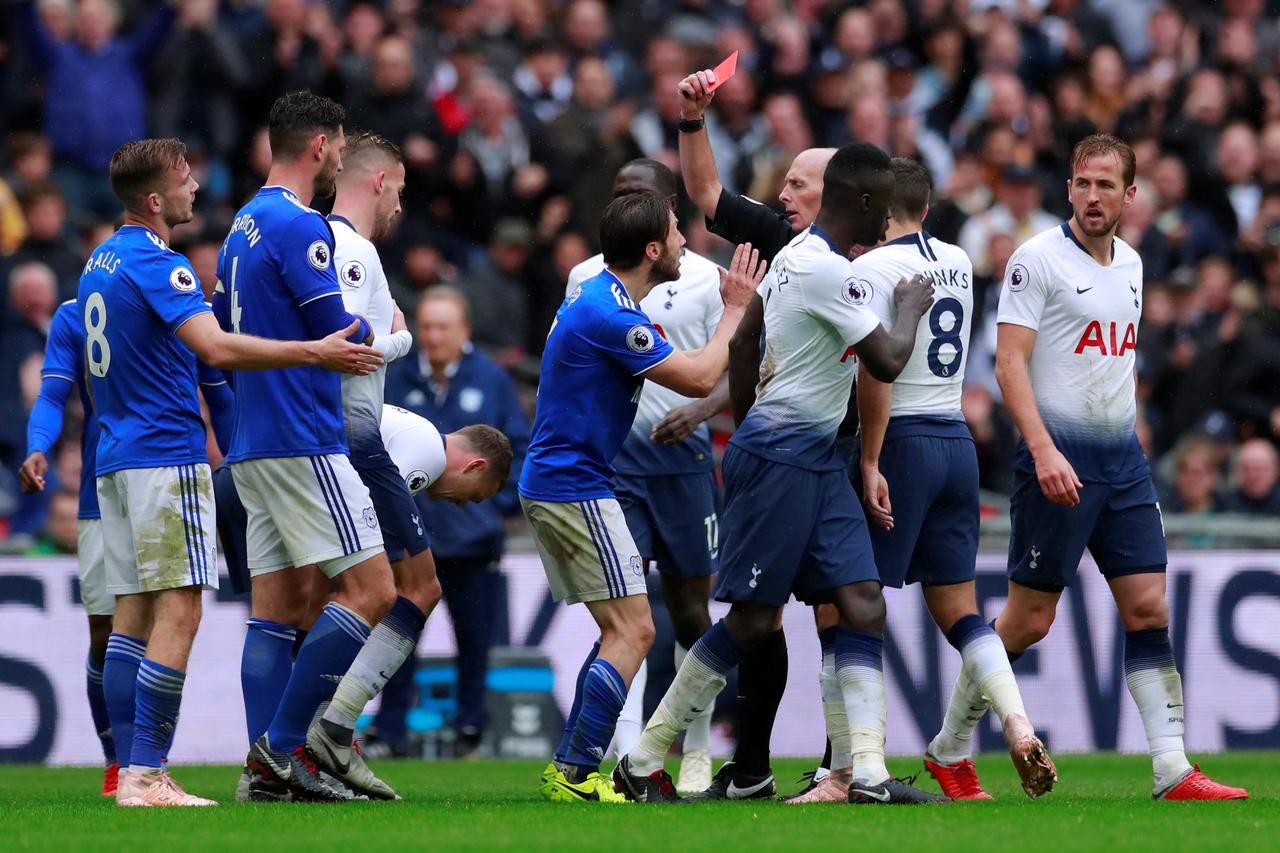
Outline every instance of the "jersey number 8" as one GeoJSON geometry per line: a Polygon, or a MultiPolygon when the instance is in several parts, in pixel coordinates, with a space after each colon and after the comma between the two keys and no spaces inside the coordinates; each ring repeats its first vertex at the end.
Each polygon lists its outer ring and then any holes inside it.
{"type": "Polygon", "coordinates": [[[107,316],[104,298],[100,292],[94,292],[85,300],[86,356],[90,373],[95,377],[104,378],[109,370],[111,355],[110,347],[105,335],[107,316]]]}
{"type": "Polygon", "coordinates": [[[930,371],[938,377],[945,378],[953,376],[959,368],[963,354],[963,346],[961,335],[964,317],[963,304],[952,296],[937,301],[929,315],[929,328],[934,337],[927,351],[927,360],[930,371]],[[941,349],[944,344],[949,344],[955,349],[952,358],[945,362],[941,359],[941,349]],[[942,327],[942,317],[949,314],[954,318],[949,330],[942,327]]]}

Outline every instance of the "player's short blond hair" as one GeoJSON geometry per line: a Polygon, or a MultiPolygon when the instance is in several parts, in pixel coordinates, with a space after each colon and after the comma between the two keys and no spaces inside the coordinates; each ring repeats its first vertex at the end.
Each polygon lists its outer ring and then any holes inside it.
{"type": "Polygon", "coordinates": [[[109,179],[112,190],[128,210],[139,211],[147,194],[163,191],[165,176],[168,171],[176,168],[186,155],[187,146],[177,138],[149,138],[126,143],[114,152],[109,168],[109,179]]]}

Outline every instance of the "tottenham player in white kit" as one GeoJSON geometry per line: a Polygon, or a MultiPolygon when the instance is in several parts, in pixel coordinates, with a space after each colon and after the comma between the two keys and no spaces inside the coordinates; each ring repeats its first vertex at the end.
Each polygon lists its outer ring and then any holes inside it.
{"type": "MultiPolygon", "coordinates": [[[[996,371],[1006,404],[1023,437],[1015,464],[1007,605],[993,624],[1012,661],[1049,632],[1063,589],[1073,581],[1086,546],[1110,586],[1125,632],[1124,662],[1127,685],[1141,715],[1154,767],[1153,796],[1158,799],[1242,799],[1248,792],[1215,782],[1189,763],[1183,745],[1183,689],[1170,646],[1165,588],[1166,544],[1150,468],[1136,437],[1135,354],[1142,299],[1143,263],[1135,251],[1115,235],[1120,216],[1134,198],[1135,157],[1129,145],[1113,136],[1098,134],[1084,138],[1072,151],[1068,193],[1073,212],[1070,220],[1025,242],[1010,259],[1000,299],[996,371]]],[[[963,742],[981,715],[966,714],[965,707],[981,708],[989,704],[980,687],[962,672],[948,710],[949,724],[929,748],[967,755],[963,742]]]]}
{"type": "Polygon", "coordinates": [[[779,253],[760,287],[752,310],[764,312],[764,341],[755,402],[732,440],[723,462],[726,499],[717,600],[731,602],[730,612],[694,645],[635,748],[615,768],[614,781],[632,800],[653,801],[667,779],[663,765],[669,745],[697,711],[712,701],[725,684],[725,676],[747,650],[773,632],[783,606],[793,594],[806,603],[834,602],[841,616],[835,637],[837,676],[841,683],[851,737],[853,780],[848,797],[854,803],[917,803],[949,801],[891,778],[884,764],[885,696],[881,667],[885,606],[863,514],[836,446],[836,431],[846,412],[856,357],[864,360],[879,379],[893,381],[909,360],[921,315],[931,306],[933,291],[927,276],[918,275],[894,288],[899,318],[888,332],[868,308],[846,257],[853,245],[872,245],[882,238],[894,189],[889,157],[875,146],[856,142],[835,152],[824,174],[823,205],[816,221],[779,253]]]}
{"type": "MultiPolygon", "coordinates": [[[[322,767],[360,793],[379,799],[395,799],[395,792],[372,773],[352,744],[356,720],[369,700],[376,695],[414,649],[428,617],[442,596],[430,547],[416,506],[380,437],[385,378],[385,365],[368,376],[348,377],[342,382],[342,401],[351,463],[370,492],[395,580],[397,599],[378,624],[343,678],[323,716],[308,730],[308,746],[322,767]]],[[[334,263],[346,311],[365,318],[374,332],[374,347],[383,351],[386,363],[404,356],[412,349],[412,338],[393,298],[374,242],[385,237],[401,209],[400,199],[405,183],[405,170],[399,148],[386,138],[365,130],[348,135],[329,222],[334,234],[334,263]]]]}
{"type": "MultiPolygon", "coordinates": [[[[933,277],[935,304],[918,327],[913,354],[894,384],[880,383],[862,366],[857,385],[861,441],[855,466],[869,514],[872,545],[882,584],[895,587],[918,582],[935,623],[962,656],[962,674],[993,700],[1025,792],[1033,798],[1050,790],[1056,778],[1054,767],[1030,724],[1003,646],[992,628],[978,614],[975,585],[979,525],[978,466],[974,442],[961,412],[961,396],[973,311],[973,268],[965,252],[924,232],[920,226],[928,210],[931,186],[927,169],[915,160],[894,158],[895,193],[885,243],[852,261],[853,271],[866,302],[887,327],[896,318],[890,289],[902,278],[924,273],[933,277]]],[[[930,752],[924,763],[952,799],[986,799],[966,754],[953,763],[930,752]]],[[[824,709],[830,708],[833,762],[847,763],[847,727],[841,726],[843,710],[838,692],[824,699],[824,709]]],[[[813,801],[839,798],[849,774],[833,765],[831,775],[807,796],[813,801]]],[[[823,663],[834,672],[834,659],[823,663]]]]}
{"type": "MultiPolygon", "coordinates": [[[[656,560],[675,636],[675,665],[678,670],[688,649],[711,624],[708,608],[718,535],[717,496],[710,433],[704,422],[728,406],[727,373],[708,397],[697,400],[652,382],[645,382],[630,433],[614,461],[614,491],[647,569],[656,560]]],[[[685,248],[680,255],[680,278],[657,286],[639,304],[659,332],[677,349],[701,349],[711,340],[723,314],[719,265],[685,248]]],[[[709,705],[686,732],[678,789],[683,794],[703,791],[711,784],[710,727],[713,708],[709,705]]],[[[613,198],[637,192],[655,192],[670,199],[673,211],[677,202],[677,179],[667,166],[653,159],[636,159],[620,168],[613,186],[613,198]]],[[[648,665],[642,665],[632,682],[611,746],[612,753],[623,756],[634,747],[643,726],[643,702],[648,665]]],[[[606,267],[601,254],[577,265],[569,274],[566,295],[606,267]]]]}

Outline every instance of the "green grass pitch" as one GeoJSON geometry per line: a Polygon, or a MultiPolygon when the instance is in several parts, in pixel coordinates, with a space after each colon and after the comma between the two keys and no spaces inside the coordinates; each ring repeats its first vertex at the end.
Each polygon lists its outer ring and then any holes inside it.
{"type": "MultiPolygon", "coordinates": [[[[1145,756],[1094,755],[1062,756],[1059,789],[1041,801],[1029,802],[1018,789],[1007,758],[994,754],[979,758],[979,770],[995,802],[926,807],[787,806],[773,802],[665,806],[544,803],[536,793],[540,762],[378,762],[377,769],[406,799],[398,803],[236,805],[230,802],[238,771],[230,767],[178,767],[175,773],[189,791],[225,801],[214,810],[122,810],[97,795],[100,770],[0,766],[0,846],[7,850],[103,850],[330,851],[334,853],[398,850],[643,850],[670,853],[693,851],[853,850],[1014,851],[1102,850],[1107,851],[1280,850],[1280,784],[1272,770],[1280,754],[1243,752],[1206,757],[1206,771],[1226,782],[1250,788],[1252,800],[1242,803],[1155,803],[1149,798],[1149,762],[1145,756]]],[[[779,759],[775,764],[785,794],[811,762],[779,759]]],[[[890,760],[892,773],[914,773],[917,761],[890,760]]],[[[926,774],[920,783],[936,791],[926,774]]]]}

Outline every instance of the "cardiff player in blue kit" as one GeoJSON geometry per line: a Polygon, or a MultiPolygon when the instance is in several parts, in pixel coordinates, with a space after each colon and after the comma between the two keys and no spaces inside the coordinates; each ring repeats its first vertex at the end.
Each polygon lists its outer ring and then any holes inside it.
{"type": "MultiPolygon", "coordinates": [[[[80,437],[81,456],[77,556],[81,599],[89,618],[90,648],[86,665],[88,696],[94,725],[103,746],[106,766],[101,794],[114,797],[117,791],[119,766],[103,688],[103,667],[111,635],[114,597],[107,591],[101,520],[96,489],[96,457],[99,429],[85,377],[85,331],[78,304],[73,298],[60,305],[53,318],[41,373],[41,389],[30,416],[28,427],[28,455],[19,471],[22,489],[28,492],[43,491],[48,467],[47,455],[62,431],[65,404],[74,386],[79,395],[84,416],[80,437]]],[[[231,394],[220,372],[200,362],[199,366],[200,384],[220,446],[225,450],[229,436],[229,416],[232,404],[231,394]]],[[[123,645],[117,639],[115,652],[141,660],[143,647],[123,645]]]]}
{"type": "MultiPolygon", "coordinates": [[[[921,230],[932,190],[927,170],[915,160],[896,158],[893,162],[895,190],[886,242],[852,261],[854,277],[869,306],[886,325],[894,320],[891,289],[902,278],[925,272],[934,278],[936,298],[928,317],[919,326],[912,356],[893,385],[878,382],[863,365],[859,373],[857,390],[860,419],[860,448],[854,459],[871,522],[871,543],[882,584],[896,588],[918,582],[934,622],[963,657],[961,679],[972,681],[996,709],[1025,793],[1034,798],[1050,790],[1056,779],[1055,768],[1030,724],[1005,651],[993,629],[978,615],[975,586],[979,526],[978,467],[976,450],[960,406],[973,310],[973,266],[963,251],[921,230]]],[[[950,798],[986,799],[967,755],[955,761],[929,752],[924,763],[950,798]]],[[[848,781],[847,726],[829,725],[833,744],[831,774],[797,803],[846,798],[848,781]]],[[[840,705],[839,697],[823,695],[824,710],[840,705]]]]}
{"type": "Polygon", "coordinates": [[[755,402],[731,442],[723,463],[726,494],[717,599],[732,602],[728,616],[709,629],[692,649],[634,749],[613,771],[618,787],[636,801],[663,800],[670,785],[663,763],[670,744],[692,717],[716,697],[743,651],[774,632],[780,610],[793,594],[807,602],[832,601],[841,615],[835,638],[837,670],[851,733],[852,771],[851,802],[913,803],[943,800],[890,777],[884,763],[885,696],[881,664],[885,606],[862,511],[836,447],[836,429],[846,413],[856,355],[881,381],[893,381],[910,358],[919,319],[932,303],[932,286],[924,275],[901,281],[895,291],[898,319],[887,333],[869,308],[845,257],[852,246],[876,244],[884,233],[894,185],[888,155],[874,146],[858,143],[837,150],[825,170],[822,208],[816,220],[777,255],[743,328],[758,328],[761,314],[765,331],[755,402]]]}
{"type": "Polygon", "coordinates": [[[694,398],[709,395],[727,367],[728,343],[763,272],[757,253],[741,245],[721,283],[723,315],[712,339],[698,351],[675,351],[637,306],[657,284],[679,277],[682,240],[668,196],[643,191],[618,197],[605,209],[599,231],[606,269],[581,284],[559,309],[544,351],[536,420],[519,490],[554,597],[569,604],[585,603],[601,631],[601,639],[588,655],[579,676],[574,702],[559,749],[542,775],[541,794],[552,801],[624,801],[598,769],[611,739],[631,681],[652,644],[654,630],[646,594],[641,558],[612,490],[612,462],[630,430],[645,379],[694,398]]]}
{"type": "MultiPolygon", "coordinates": [[[[1192,800],[1244,799],[1247,791],[1213,781],[1187,760],[1183,740],[1183,688],[1170,643],[1165,592],[1166,543],[1150,467],[1136,435],[1135,359],[1137,330],[1142,314],[1143,262],[1135,250],[1115,236],[1121,215],[1134,198],[1135,156],[1132,147],[1116,137],[1097,133],[1080,141],[1072,151],[1068,197],[1073,210],[1070,220],[1027,241],[1010,258],[1000,298],[996,372],[1007,406],[1021,434],[1012,493],[1008,600],[993,626],[1013,661],[1048,633],[1064,589],[1073,582],[1086,546],[1111,589],[1125,632],[1125,680],[1143,721],[1153,765],[1153,796],[1158,799],[1192,800]]],[[[968,759],[971,730],[991,702],[980,686],[961,671],[942,730],[929,746],[931,755],[968,759]]]]}
{"type": "Polygon", "coordinates": [[[186,794],[162,768],[176,725],[188,655],[199,623],[202,588],[216,588],[214,507],[197,384],[197,356],[212,367],[250,370],[302,364],[322,364],[365,372],[381,360],[375,351],[347,343],[336,335],[319,342],[280,342],[228,335],[216,323],[189,262],[166,245],[172,226],[190,220],[196,189],[181,141],[171,139],[131,142],[115,152],[110,169],[111,186],[126,208],[124,225],[90,255],[77,292],[84,332],[89,394],[101,428],[95,461],[108,592],[117,597],[114,619],[104,670],[104,689],[121,769],[116,802],[126,806],[208,806],[215,802],[186,794]]]}
{"type": "MultiPolygon", "coordinates": [[[[678,669],[687,651],[710,625],[708,606],[718,537],[718,499],[710,432],[704,422],[726,408],[728,401],[727,374],[707,398],[694,400],[654,383],[645,383],[631,431],[613,463],[615,492],[645,564],[655,561],[661,577],[663,595],[675,634],[675,665],[678,669]]],[[[680,277],[655,287],[639,306],[667,342],[682,349],[701,349],[714,335],[724,307],[719,292],[719,266],[686,248],[680,255],[680,277]]],[[[689,793],[704,791],[711,783],[710,732],[711,706],[686,731],[678,790],[689,793]]],[[[676,208],[676,176],[661,162],[640,158],[621,167],[613,183],[614,198],[639,191],[659,192],[676,208]]],[[[643,703],[647,666],[642,666],[632,683],[615,735],[613,749],[619,757],[631,751],[643,727],[643,703]]],[[[602,254],[578,264],[569,274],[567,294],[605,268],[602,254]]]]}
{"type": "MultiPolygon", "coordinates": [[[[252,616],[243,658],[242,678],[248,715],[271,720],[254,742],[246,762],[254,774],[249,791],[254,798],[349,799],[351,795],[321,780],[305,750],[306,733],[320,704],[327,700],[396,596],[376,512],[368,490],[349,461],[340,378],[312,366],[236,376],[236,415],[228,462],[247,515],[246,550],[252,581],[252,616]],[[310,609],[313,564],[337,587],[291,664],[292,636],[310,609]]],[[[344,112],[338,104],[307,91],[284,95],[274,103],[267,122],[273,160],[266,185],[237,214],[219,255],[218,317],[230,331],[288,341],[349,329],[352,340],[372,341],[369,321],[346,312],[334,265],[334,232],[323,216],[308,206],[313,197],[332,194],[341,163],[344,112]]]]}

